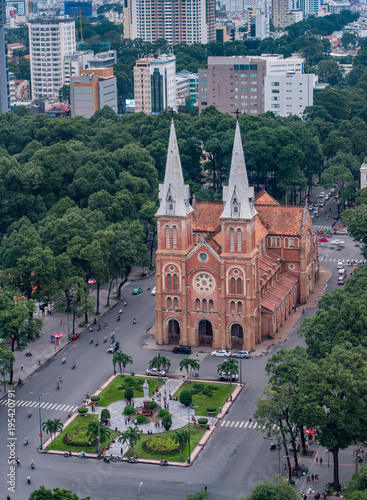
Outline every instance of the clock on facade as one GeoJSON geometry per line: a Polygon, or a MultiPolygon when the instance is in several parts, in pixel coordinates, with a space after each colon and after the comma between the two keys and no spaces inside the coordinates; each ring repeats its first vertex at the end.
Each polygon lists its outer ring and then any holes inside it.
{"type": "Polygon", "coordinates": [[[199,273],[194,277],[193,284],[194,288],[198,293],[205,294],[211,293],[214,290],[215,282],[212,276],[206,273],[199,273]]]}
{"type": "Polygon", "coordinates": [[[208,255],[204,252],[200,252],[199,255],[199,260],[204,263],[205,262],[208,260],[208,255]]]}

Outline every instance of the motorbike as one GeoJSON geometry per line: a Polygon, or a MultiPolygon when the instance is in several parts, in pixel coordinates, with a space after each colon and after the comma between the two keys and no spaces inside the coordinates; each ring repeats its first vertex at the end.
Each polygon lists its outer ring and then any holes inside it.
{"type": "Polygon", "coordinates": [[[25,446],[28,444],[28,440],[27,436],[24,440],[24,444],[25,446]]]}
{"type": "Polygon", "coordinates": [[[72,456],[72,452],[70,451],[64,453],[64,457],[67,457],[72,456]]]}
{"type": "Polygon", "coordinates": [[[119,311],[119,315],[121,315],[123,311],[122,310],[121,308],[119,311]]]}
{"type": "Polygon", "coordinates": [[[29,475],[27,475],[27,480],[28,484],[31,484],[31,476],[29,475]]]}
{"type": "Polygon", "coordinates": [[[97,329],[99,331],[101,330],[101,326],[99,323],[97,329]]]}
{"type": "Polygon", "coordinates": [[[17,387],[22,385],[22,381],[19,377],[17,384],[17,387]]]}
{"type": "Polygon", "coordinates": [[[90,339],[90,344],[93,344],[94,340],[92,339],[90,339]]]}
{"type": "Polygon", "coordinates": [[[72,368],[73,369],[75,369],[76,365],[75,361],[74,363],[73,361],[72,368]]]}
{"type": "Polygon", "coordinates": [[[32,354],[29,350],[25,352],[25,356],[29,357],[33,355],[32,354]]]}
{"type": "Polygon", "coordinates": [[[136,319],[134,317],[133,322],[134,326],[136,323],[136,319]]]}
{"type": "Polygon", "coordinates": [[[119,323],[120,319],[120,315],[118,315],[117,320],[119,323]]]}
{"type": "Polygon", "coordinates": [[[160,464],[160,466],[168,466],[168,464],[167,460],[163,459],[161,459],[160,464]]]}
{"type": "Polygon", "coordinates": [[[270,450],[275,450],[276,449],[276,445],[272,442],[270,446],[270,450]]]}
{"type": "Polygon", "coordinates": [[[131,457],[128,457],[128,463],[137,463],[137,457],[135,456],[131,457]]]}
{"type": "Polygon", "coordinates": [[[124,306],[127,306],[127,302],[124,302],[124,306]]]}
{"type": "Polygon", "coordinates": [[[106,455],[104,458],[104,461],[108,463],[110,463],[110,459],[109,456],[106,455]]]}
{"type": "Polygon", "coordinates": [[[87,456],[83,450],[79,455],[79,457],[80,459],[85,458],[87,458],[87,456]]]}
{"type": "Polygon", "coordinates": [[[31,469],[35,469],[35,464],[33,460],[31,463],[31,469]]]}
{"type": "Polygon", "coordinates": [[[104,328],[107,328],[107,322],[104,323],[104,328]]]}
{"type": "Polygon", "coordinates": [[[28,413],[28,418],[31,418],[32,414],[32,412],[30,409],[28,413]]]}
{"type": "Polygon", "coordinates": [[[62,364],[65,364],[66,360],[66,357],[62,358],[62,364]]]}
{"type": "Polygon", "coordinates": [[[95,346],[97,347],[99,345],[99,341],[97,340],[96,339],[95,346]]]}
{"type": "Polygon", "coordinates": [[[103,339],[103,342],[106,343],[107,342],[107,338],[106,335],[103,339]]]}
{"type": "Polygon", "coordinates": [[[60,382],[57,382],[57,388],[55,389],[59,390],[61,385],[60,382]]]}

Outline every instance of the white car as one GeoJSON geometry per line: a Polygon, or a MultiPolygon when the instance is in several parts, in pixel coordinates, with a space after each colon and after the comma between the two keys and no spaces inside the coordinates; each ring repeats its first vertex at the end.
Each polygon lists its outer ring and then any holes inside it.
{"type": "Polygon", "coordinates": [[[232,355],[232,358],[242,358],[249,359],[250,357],[250,352],[246,350],[240,350],[236,352],[235,351],[232,355]]]}
{"type": "Polygon", "coordinates": [[[339,245],[345,245],[345,241],[339,240],[340,239],[336,239],[332,241],[332,244],[339,245]]]}
{"type": "Polygon", "coordinates": [[[325,201],[329,199],[329,194],[325,194],[324,201],[325,199],[325,201]]]}
{"type": "Polygon", "coordinates": [[[159,370],[156,368],[152,368],[150,369],[146,369],[146,374],[152,376],[166,376],[167,373],[166,370],[159,370]]]}
{"type": "Polygon", "coordinates": [[[219,375],[219,379],[221,380],[225,380],[236,381],[238,380],[238,374],[232,374],[232,375],[228,373],[223,372],[219,375]]]}
{"type": "Polygon", "coordinates": [[[343,267],[344,267],[342,262],[338,262],[337,267],[337,269],[343,269],[343,267]]]}
{"type": "Polygon", "coordinates": [[[156,286],[152,289],[151,294],[152,295],[156,295],[156,286]]]}
{"type": "Polygon", "coordinates": [[[319,197],[324,197],[325,195],[325,194],[323,191],[319,193],[319,197]]]}
{"type": "Polygon", "coordinates": [[[339,229],[335,230],[334,234],[339,235],[346,235],[348,234],[348,230],[345,228],[343,229],[339,229]]]}
{"type": "Polygon", "coordinates": [[[218,351],[213,351],[211,354],[211,356],[216,357],[229,357],[231,356],[231,352],[228,350],[216,350],[218,351]]]}

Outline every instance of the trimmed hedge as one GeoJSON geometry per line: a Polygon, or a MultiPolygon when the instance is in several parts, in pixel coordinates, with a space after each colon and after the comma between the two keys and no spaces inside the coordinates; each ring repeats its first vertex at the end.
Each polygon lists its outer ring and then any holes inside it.
{"type": "Polygon", "coordinates": [[[129,387],[130,388],[137,391],[143,392],[143,381],[134,379],[133,377],[124,377],[121,382],[121,385],[116,389],[120,390],[124,390],[129,387]]]}
{"type": "Polygon", "coordinates": [[[67,445],[90,447],[91,443],[89,437],[90,433],[87,428],[88,427],[80,427],[78,428],[73,430],[67,433],[63,436],[63,443],[67,445]]]}
{"type": "Polygon", "coordinates": [[[170,437],[156,436],[143,442],[142,446],[145,451],[149,453],[167,455],[175,454],[179,452],[179,445],[170,437]]]}
{"type": "Polygon", "coordinates": [[[124,395],[126,400],[130,400],[133,399],[134,394],[134,390],[130,387],[127,387],[125,390],[124,395]]]}
{"type": "Polygon", "coordinates": [[[186,406],[191,405],[192,401],[192,393],[187,390],[183,390],[180,395],[179,398],[179,400],[181,404],[186,406]]]}
{"type": "Polygon", "coordinates": [[[143,424],[147,422],[147,418],[146,415],[142,414],[138,414],[136,417],[137,423],[139,424],[143,424]]]}
{"type": "Polygon", "coordinates": [[[91,402],[98,402],[100,400],[100,396],[96,395],[97,396],[91,396],[91,402]]]}
{"type": "Polygon", "coordinates": [[[206,411],[209,413],[207,414],[215,413],[216,409],[216,407],[210,407],[206,408],[206,411]]]}
{"type": "Polygon", "coordinates": [[[87,413],[88,411],[89,410],[85,407],[82,407],[78,408],[78,410],[79,414],[83,415],[87,413]]]}
{"type": "Polygon", "coordinates": [[[107,408],[103,408],[105,409],[102,409],[101,414],[101,421],[103,422],[109,420],[111,416],[110,417],[110,413],[108,409],[107,408]]]}
{"type": "Polygon", "coordinates": [[[172,426],[172,420],[170,415],[165,415],[167,416],[163,417],[162,422],[163,427],[167,430],[172,426]]]}
{"type": "Polygon", "coordinates": [[[137,412],[135,412],[135,408],[132,406],[127,405],[127,407],[126,405],[123,411],[123,415],[127,415],[128,416],[133,415],[137,412]]]}
{"type": "Polygon", "coordinates": [[[199,424],[204,426],[205,425],[208,423],[208,418],[199,418],[198,421],[199,424]]]}

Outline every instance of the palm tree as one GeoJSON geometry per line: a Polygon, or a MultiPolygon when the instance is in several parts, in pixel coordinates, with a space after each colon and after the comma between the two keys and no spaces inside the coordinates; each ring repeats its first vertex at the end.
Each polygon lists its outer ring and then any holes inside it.
{"type": "Polygon", "coordinates": [[[129,442],[130,447],[132,451],[133,456],[134,454],[134,444],[139,440],[141,436],[141,431],[137,428],[139,427],[129,427],[129,429],[119,435],[118,440],[119,443],[123,443],[129,442]]]}
{"type": "MultiPolygon", "coordinates": [[[[50,434],[52,442],[52,436],[63,429],[63,425],[60,419],[55,419],[53,420],[49,419],[45,422],[43,422],[42,427],[44,431],[48,434],[50,434]]],[[[54,441],[53,444],[54,446],[54,441]]]]}
{"type": "Polygon", "coordinates": [[[171,361],[167,358],[158,353],[158,355],[153,358],[149,363],[149,368],[151,369],[156,367],[159,371],[163,369],[167,370],[169,369],[171,365],[171,361]]]}
{"type": "Polygon", "coordinates": [[[224,361],[219,365],[218,366],[217,371],[219,375],[225,374],[227,376],[228,380],[228,385],[232,385],[232,378],[235,378],[238,374],[239,369],[237,360],[231,358],[224,361]]]}
{"type": "Polygon", "coordinates": [[[96,451],[98,451],[98,438],[100,443],[106,439],[106,438],[110,436],[110,429],[100,423],[101,422],[95,421],[93,421],[88,424],[89,438],[91,441],[95,441],[96,447],[96,451]]]}
{"type": "Polygon", "coordinates": [[[124,376],[124,371],[127,365],[128,364],[132,364],[133,362],[132,357],[126,354],[121,351],[116,351],[113,355],[113,364],[115,368],[116,364],[120,365],[119,366],[121,376],[124,376]]]}
{"type": "Polygon", "coordinates": [[[183,359],[182,359],[179,365],[181,372],[184,368],[185,369],[187,373],[187,380],[191,382],[192,370],[198,371],[200,367],[200,362],[197,360],[189,358],[185,358],[183,359]]]}
{"type": "Polygon", "coordinates": [[[187,431],[185,431],[179,430],[175,432],[174,440],[177,444],[178,442],[180,453],[180,460],[181,458],[182,451],[186,444],[190,439],[190,433],[187,431]]]}

